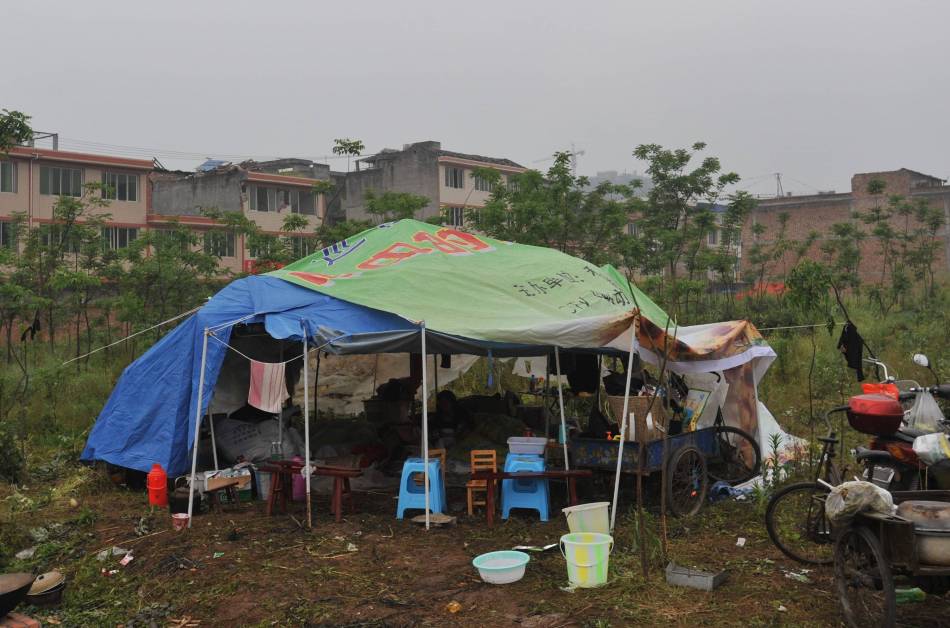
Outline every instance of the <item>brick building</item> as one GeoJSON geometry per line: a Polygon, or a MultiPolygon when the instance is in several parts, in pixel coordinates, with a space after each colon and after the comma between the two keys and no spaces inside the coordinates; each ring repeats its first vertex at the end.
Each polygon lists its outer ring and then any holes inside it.
{"type": "MultiPolygon", "coordinates": [[[[940,274],[950,272],[950,188],[944,179],[903,168],[893,171],[853,174],[851,181],[851,191],[843,193],[820,193],[812,195],[794,195],[760,200],[744,226],[742,240],[745,249],[756,242],[767,247],[775,242],[780,228],[780,215],[787,212],[786,236],[793,240],[802,240],[815,231],[819,237],[808,253],[808,258],[821,259],[821,245],[832,239],[832,224],[856,221],[866,233],[869,228],[855,218],[854,214],[886,205],[890,196],[899,195],[912,202],[923,201],[942,211],[946,223],[937,234],[941,241],[934,267],[940,274]],[[883,193],[873,194],[868,191],[868,184],[874,179],[886,184],[883,193]],[[765,227],[761,234],[756,235],[752,227],[757,224],[765,227]]],[[[862,279],[879,278],[881,270],[879,243],[869,236],[861,245],[862,262],[860,268],[862,279]]],[[[905,227],[903,218],[895,219],[894,229],[901,232],[905,227]]],[[[751,270],[747,255],[742,258],[742,268],[746,274],[751,270]]],[[[789,253],[784,263],[786,267],[791,263],[794,253],[789,253]]],[[[912,231],[917,225],[911,216],[909,224],[912,231]]]]}

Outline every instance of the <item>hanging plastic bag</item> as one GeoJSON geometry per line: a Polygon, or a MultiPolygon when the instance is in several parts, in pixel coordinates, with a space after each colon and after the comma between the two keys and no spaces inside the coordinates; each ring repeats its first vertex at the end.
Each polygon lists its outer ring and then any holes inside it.
{"type": "Polygon", "coordinates": [[[908,425],[917,429],[936,432],[941,430],[941,423],[945,418],[943,413],[939,405],[933,396],[928,392],[921,392],[916,395],[915,402],[907,414],[907,421],[908,425]]]}
{"type": "Polygon", "coordinates": [[[866,512],[877,512],[883,514],[892,514],[894,509],[893,500],[889,492],[871,483],[863,481],[849,481],[834,487],[826,498],[825,509],[826,516],[833,524],[846,522],[859,513],[866,512]]]}
{"type": "Polygon", "coordinates": [[[946,433],[940,432],[926,434],[918,437],[914,440],[913,449],[918,458],[928,466],[934,465],[942,461],[950,459],[950,441],[946,433]]]}

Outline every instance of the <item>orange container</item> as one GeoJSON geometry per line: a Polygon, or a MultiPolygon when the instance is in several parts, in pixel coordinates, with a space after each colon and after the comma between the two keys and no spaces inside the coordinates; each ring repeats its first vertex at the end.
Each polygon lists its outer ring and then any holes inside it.
{"type": "Polygon", "coordinates": [[[163,507],[168,505],[167,479],[167,474],[159,463],[155,463],[152,468],[147,477],[147,485],[150,505],[163,507]]]}

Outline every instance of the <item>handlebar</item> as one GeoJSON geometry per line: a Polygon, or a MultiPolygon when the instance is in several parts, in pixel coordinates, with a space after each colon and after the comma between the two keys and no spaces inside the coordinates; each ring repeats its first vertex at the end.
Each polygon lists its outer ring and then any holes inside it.
{"type": "Polygon", "coordinates": [[[913,397],[922,392],[927,392],[938,398],[945,399],[950,399],[950,384],[942,384],[928,387],[915,387],[911,388],[906,391],[899,394],[899,400],[905,400],[912,399],[913,397]]]}

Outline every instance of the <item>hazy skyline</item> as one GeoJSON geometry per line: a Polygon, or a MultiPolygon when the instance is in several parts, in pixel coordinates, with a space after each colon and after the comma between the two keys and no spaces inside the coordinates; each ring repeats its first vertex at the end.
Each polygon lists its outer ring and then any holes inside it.
{"type": "MultiPolygon", "coordinates": [[[[920,2],[638,2],[362,2],[356,3],[274,2],[34,2],[4,4],[0,107],[28,112],[37,130],[60,132],[64,149],[148,156],[151,148],[167,167],[192,169],[204,156],[228,158],[294,156],[323,159],[337,136],[363,139],[369,152],[427,139],[440,140],[445,149],[510,158],[529,167],[545,168],[551,152],[574,145],[586,153],[579,158],[579,173],[644,170],[630,153],[641,142],[681,148],[701,140],[757,194],[776,188],[771,173],[782,172],[786,191],[849,190],[851,173],[907,167],[945,178],[950,176],[950,159],[942,146],[950,124],[944,109],[950,84],[946,62],[949,4],[920,2]]],[[[345,161],[330,160],[333,169],[345,170],[345,161]]]]}

